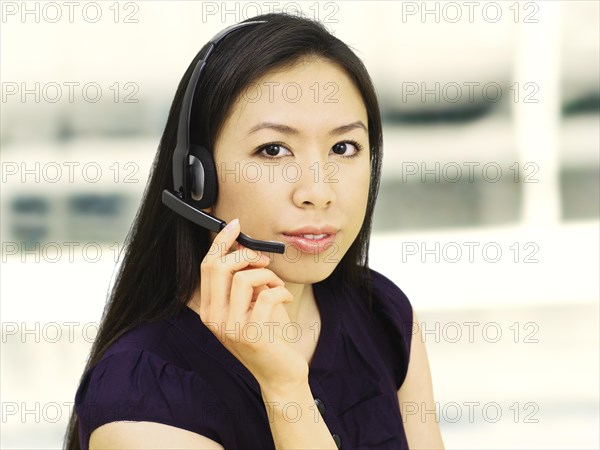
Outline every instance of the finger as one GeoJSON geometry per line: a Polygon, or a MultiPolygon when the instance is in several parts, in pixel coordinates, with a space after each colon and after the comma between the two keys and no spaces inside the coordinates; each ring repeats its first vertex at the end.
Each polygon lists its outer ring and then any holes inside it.
{"type": "Polygon", "coordinates": [[[243,245],[238,243],[238,248],[245,256],[249,261],[254,263],[259,262],[262,264],[263,260],[269,263],[272,262],[272,257],[268,252],[264,252],[251,249],[243,245]]]}
{"type": "Polygon", "coordinates": [[[259,294],[255,304],[249,321],[255,322],[262,326],[267,322],[273,321],[275,309],[279,304],[289,303],[293,301],[293,297],[289,290],[283,286],[277,286],[271,289],[264,290],[259,294]]]}
{"type": "Polygon", "coordinates": [[[284,285],[284,282],[274,273],[270,270],[265,268],[256,268],[238,272],[233,277],[230,294],[230,306],[228,320],[228,324],[233,325],[236,323],[245,323],[247,318],[254,292],[254,289],[265,285],[270,288],[284,285]]]}
{"type": "Polygon", "coordinates": [[[227,254],[230,250],[238,237],[241,230],[239,220],[236,218],[231,221],[216,235],[206,256],[207,260],[211,261],[227,254]]]}
{"type": "Polygon", "coordinates": [[[253,264],[258,263],[262,265],[263,262],[270,262],[269,257],[265,253],[248,248],[241,244],[236,241],[237,245],[237,251],[239,251],[243,258],[247,260],[249,263],[253,264]]]}
{"type": "Polygon", "coordinates": [[[249,307],[251,311],[254,307],[259,294],[264,290],[268,289],[270,288],[265,285],[264,285],[254,288],[253,294],[249,307]]]}
{"type": "MultiPolygon", "coordinates": [[[[236,251],[222,257],[218,260],[213,261],[210,272],[210,288],[209,293],[210,297],[209,314],[212,319],[220,324],[226,321],[231,307],[231,297],[232,283],[236,273],[243,271],[252,267],[259,268],[266,266],[269,261],[261,260],[252,263],[244,257],[241,252],[236,251]]],[[[256,254],[254,260],[258,259],[256,254]]]]}
{"type": "Polygon", "coordinates": [[[240,230],[239,219],[234,219],[227,224],[215,237],[210,247],[201,264],[201,283],[205,284],[201,288],[201,305],[201,311],[205,311],[207,320],[219,323],[222,318],[221,312],[226,308],[226,300],[219,296],[214,295],[215,280],[214,279],[221,264],[221,260],[226,255],[239,234],[240,230]]]}
{"type": "Polygon", "coordinates": [[[227,253],[227,250],[235,240],[239,232],[239,219],[234,219],[225,226],[215,237],[200,265],[200,317],[204,320],[214,320],[210,316],[210,312],[212,300],[210,295],[211,289],[211,273],[223,253],[227,253]]]}
{"type": "Polygon", "coordinates": [[[239,235],[239,219],[234,219],[216,235],[201,263],[200,268],[201,298],[201,313],[208,314],[211,302],[210,293],[210,277],[212,269],[218,264],[218,260],[222,255],[227,253],[227,250],[235,240],[238,232],[239,235]]]}

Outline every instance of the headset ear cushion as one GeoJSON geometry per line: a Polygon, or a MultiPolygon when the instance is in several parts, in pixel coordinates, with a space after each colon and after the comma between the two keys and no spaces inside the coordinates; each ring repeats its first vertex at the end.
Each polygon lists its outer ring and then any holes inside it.
{"type": "Polygon", "coordinates": [[[209,150],[202,146],[196,145],[192,145],[190,148],[188,166],[188,191],[192,200],[197,207],[202,209],[210,207],[215,203],[218,192],[218,183],[215,165],[212,155],[209,150]]]}

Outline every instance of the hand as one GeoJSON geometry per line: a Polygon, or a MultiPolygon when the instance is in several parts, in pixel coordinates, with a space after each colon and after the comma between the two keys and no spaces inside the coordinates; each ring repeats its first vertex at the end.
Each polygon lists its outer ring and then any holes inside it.
{"type": "Polygon", "coordinates": [[[231,229],[225,228],[216,236],[208,253],[201,263],[200,299],[200,316],[202,321],[229,351],[252,373],[262,388],[278,390],[292,389],[308,381],[308,364],[305,358],[286,341],[282,334],[283,328],[290,320],[283,303],[293,302],[293,296],[284,286],[284,282],[273,272],[265,267],[270,263],[268,256],[239,245],[237,250],[228,253],[240,232],[239,221],[230,221],[231,229]]]}

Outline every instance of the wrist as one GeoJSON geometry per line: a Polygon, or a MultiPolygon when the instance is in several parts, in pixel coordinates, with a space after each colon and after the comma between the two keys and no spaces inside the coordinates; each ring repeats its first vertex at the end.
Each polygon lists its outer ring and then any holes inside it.
{"type": "Polygon", "coordinates": [[[274,403],[281,402],[279,403],[285,402],[303,400],[309,396],[312,397],[312,392],[307,378],[298,382],[273,385],[260,384],[262,398],[266,402],[274,403]]]}

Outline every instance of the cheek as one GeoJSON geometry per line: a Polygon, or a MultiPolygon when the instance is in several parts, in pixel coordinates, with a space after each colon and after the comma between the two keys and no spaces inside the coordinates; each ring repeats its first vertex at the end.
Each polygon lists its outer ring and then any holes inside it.
{"type": "Polygon", "coordinates": [[[357,210],[361,210],[361,214],[355,214],[360,218],[358,226],[360,227],[363,223],[367,208],[370,186],[370,166],[368,166],[365,172],[362,173],[359,177],[356,184],[357,190],[357,197],[358,201],[356,205],[357,210]]]}
{"type": "Polygon", "coordinates": [[[215,206],[215,214],[231,219],[238,217],[236,213],[240,210],[240,206],[248,202],[248,192],[243,189],[244,184],[241,172],[238,168],[234,169],[235,165],[229,162],[226,163],[221,161],[217,166],[218,188],[218,194],[215,206]]]}
{"type": "Polygon", "coordinates": [[[361,225],[364,219],[364,215],[367,207],[370,183],[369,172],[357,171],[352,174],[348,174],[346,180],[343,185],[338,185],[338,199],[342,200],[340,205],[347,217],[355,227],[361,225]]]}
{"type": "Polygon", "coordinates": [[[219,190],[217,203],[220,208],[237,209],[243,204],[248,200],[244,197],[247,193],[241,188],[240,183],[237,183],[232,180],[231,181],[219,182],[219,190]]]}
{"type": "Polygon", "coordinates": [[[226,211],[229,215],[236,216],[246,211],[256,213],[267,209],[279,201],[277,197],[281,190],[273,188],[276,183],[269,182],[268,172],[258,173],[256,166],[249,166],[246,168],[239,166],[239,170],[233,171],[229,173],[219,173],[219,190],[217,202],[217,209],[221,211],[226,211]],[[265,199],[269,199],[268,203],[265,199]]]}
{"type": "Polygon", "coordinates": [[[362,225],[367,208],[368,204],[369,188],[369,180],[367,180],[363,187],[360,194],[361,200],[359,204],[356,207],[361,209],[361,214],[356,215],[361,217],[360,222],[362,225]]]}
{"type": "Polygon", "coordinates": [[[357,202],[356,207],[363,207],[365,210],[367,204],[370,186],[370,165],[363,165],[362,169],[356,173],[356,176],[352,179],[356,181],[353,184],[354,193],[354,197],[357,202]]]}

